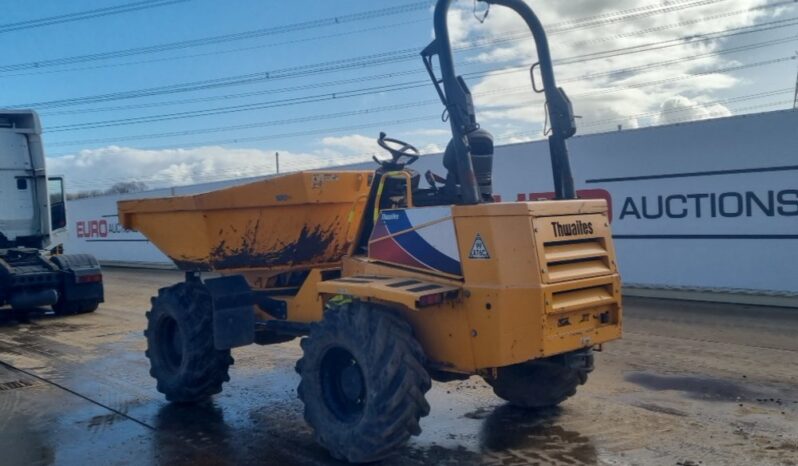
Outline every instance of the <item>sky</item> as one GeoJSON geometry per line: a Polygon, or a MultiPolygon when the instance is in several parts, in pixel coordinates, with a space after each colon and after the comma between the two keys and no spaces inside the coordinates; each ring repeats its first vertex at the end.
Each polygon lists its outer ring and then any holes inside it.
{"type": "MultiPolygon", "coordinates": [[[[140,181],[152,188],[275,173],[275,153],[279,151],[281,172],[368,160],[380,151],[375,142],[380,131],[413,144],[426,153],[440,152],[450,138],[448,123],[441,121],[442,108],[418,53],[432,40],[432,1],[409,0],[381,1],[164,0],[39,0],[32,9],[29,2],[5,2],[0,23],[0,42],[5,46],[0,63],[0,107],[35,108],[41,116],[50,173],[65,175],[69,192],[104,189],[120,181],[140,181]]],[[[798,62],[798,2],[789,0],[528,0],[548,30],[558,82],[573,100],[580,134],[674,123],[792,107],[798,62]]],[[[536,61],[535,45],[521,21],[506,9],[494,5],[481,23],[485,5],[464,0],[454,1],[449,20],[457,70],[470,85],[481,126],[491,131],[499,144],[544,138],[544,101],[531,90],[528,66],[536,61]]]]}

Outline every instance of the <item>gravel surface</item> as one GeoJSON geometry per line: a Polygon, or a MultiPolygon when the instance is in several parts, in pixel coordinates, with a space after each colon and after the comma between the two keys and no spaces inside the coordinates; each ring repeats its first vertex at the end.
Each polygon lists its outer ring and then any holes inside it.
{"type": "MultiPolygon", "coordinates": [[[[445,464],[640,465],[798,465],[798,310],[630,298],[625,301],[624,340],[608,344],[596,359],[597,369],[577,395],[555,410],[523,411],[502,403],[480,379],[435,384],[428,396],[433,411],[422,422],[423,433],[383,465],[445,464]]],[[[154,465],[336,464],[316,443],[302,419],[302,407],[295,394],[298,378],[292,367],[300,354],[298,342],[233,350],[236,363],[223,393],[206,405],[192,407],[166,404],[149,375],[142,333],[150,297],[158,288],[182,279],[178,272],[110,268],[105,271],[108,301],[94,314],[57,318],[40,312],[21,317],[3,309],[0,334],[0,465],[154,465]]]]}

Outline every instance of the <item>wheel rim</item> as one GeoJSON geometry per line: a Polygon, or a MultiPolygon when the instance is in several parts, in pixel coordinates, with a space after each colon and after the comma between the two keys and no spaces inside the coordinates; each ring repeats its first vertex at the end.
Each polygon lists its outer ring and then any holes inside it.
{"type": "Polygon", "coordinates": [[[162,359],[171,370],[177,370],[181,366],[183,358],[183,338],[176,320],[170,317],[164,317],[162,321],[158,335],[160,351],[162,359]]]}
{"type": "Polygon", "coordinates": [[[320,371],[320,380],[322,387],[323,398],[326,406],[339,420],[348,423],[356,422],[362,415],[365,407],[366,397],[366,384],[362,369],[353,355],[345,349],[336,347],[327,351],[322,359],[320,371]]]}

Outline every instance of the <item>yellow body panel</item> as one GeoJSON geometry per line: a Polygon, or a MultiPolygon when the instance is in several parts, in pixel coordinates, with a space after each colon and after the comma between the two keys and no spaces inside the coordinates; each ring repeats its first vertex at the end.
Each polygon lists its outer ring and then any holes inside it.
{"type": "Polygon", "coordinates": [[[446,299],[451,300],[459,296],[461,290],[459,286],[454,286],[427,281],[414,278],[368,275],[355,275],[347,277],[320,282],[316,287],[319,293],[330,295],[338,295],[355,296],[362,299],[382,302],[388,304],[398,304],[407,309],[415,309],[420,307],[419,300],[426,295],[435,294],[446,294],[446,299]]]}
{"type": "Polygon", "coordinates": [[[592,346],[619,338],[621,333],[620,282],[616,266],[605,202],[600,200],[576,200],[454,206],[452,210],[463,272],[462,280],[381,263],[360,257],[344,259],[344,277],[373,276],[389,276],[416,279],[463,288],[458,297],[438,306],[423,308],[411,305],[417,298],[396,296],[396,292],[377,294],[319,285],[320,291],[331,295],[344,293],[378,302],[393,302],[399,304],[434,366],[444,370],[471,373],[592,346]],[[487,259],[469,259],[469,254],[478,233],[491,257],[487,259]],[[557,224],[575,226],[573,235],[557,236],[554,230],[557,224]]]}
{"type": "MultiPolygon", "coordinates": [[[[365,212],[372,178],[370,171],[297,173],[194,196],[119,202],[120,217],[124,226],[141,231],[182,268],[242,274],[254,289],[269,289],[271,297],[285,302],[288,322],[308,323],[322,319],[326,302],[339,294],[392,307],[402,313],[412,326],[432,366],[451,372],[473,373],[601,344],[621,336],[621,308],[620,285],[605,200],[544,201],[451,206],[444,220],[453,223],[462,274],[454,275],[371,259],[354,243],[367,221],[379,218],[376,211],[365,212]],[[420,305],[422,296],[443,292],[443,303],[420,305]],[[487,254],[470,257],[477,237],[481,239],[487,254]],[[296,271],[302,279],[287,285],[276,282],[296,271]]],[[[270,315],[257,311],[260,319],[272,319],[270,315]]],[[[428,227],[430,222],[410,228],[428,227]]]]}

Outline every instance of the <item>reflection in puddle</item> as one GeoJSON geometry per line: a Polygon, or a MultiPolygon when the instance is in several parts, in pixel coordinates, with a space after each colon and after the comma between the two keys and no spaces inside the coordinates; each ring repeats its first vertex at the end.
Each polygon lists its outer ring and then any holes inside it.
{"type": "Polygon", "coordinates": [[[189,404],[168,403],[162,406],[155,417],[155,432],[153,440],[153,464],[219,464],[220,458],[234,458],[228,444],[229,436],[229,429],[224,420],[223,410],[211,402],[193,405],[189,404]]]}
{"type": "Polygon", "coordinates": [[[535,410],[523,409],[507,404],[496,408],[485,420],[481,433],[481,446],[488,456],[511,456],[539,461],[543,464],[596,464],[598,454],[590,439],[577,432],[566,430],[557,423],[561,414],[561,408],[554,408],[535,410]]]}

